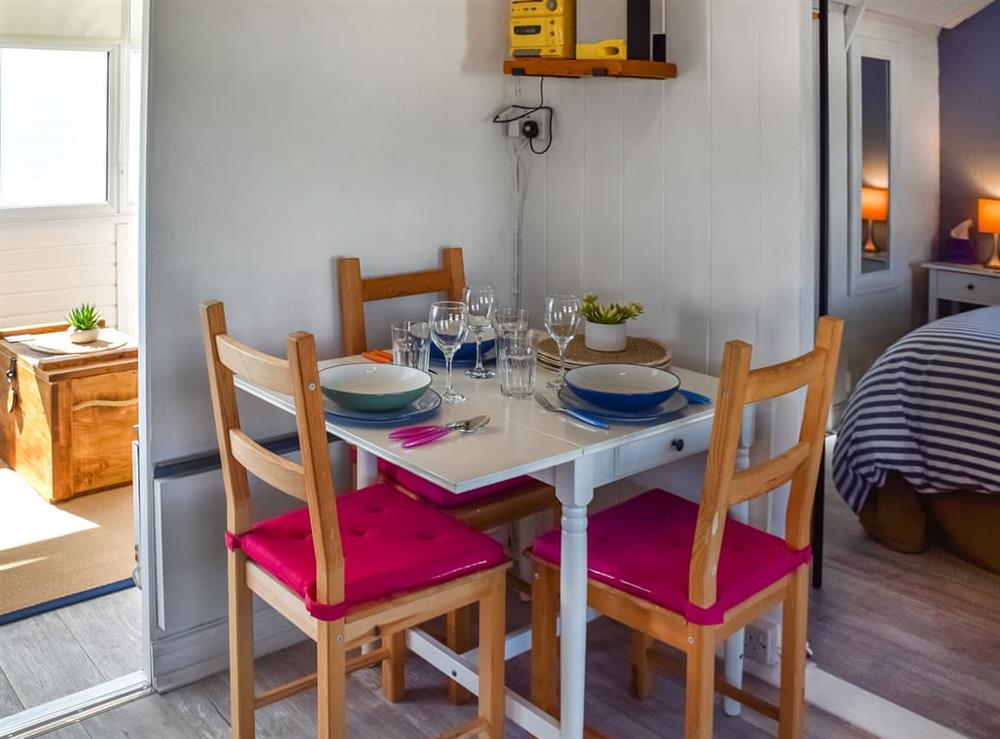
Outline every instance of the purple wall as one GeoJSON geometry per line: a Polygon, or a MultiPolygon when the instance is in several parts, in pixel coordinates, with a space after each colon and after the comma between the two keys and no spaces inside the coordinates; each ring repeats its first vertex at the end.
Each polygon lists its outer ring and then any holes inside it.
{"type": "MultiPolygon", "coordinates": [[[[942,30],[939,39],[940,150],[940,223],[942,240],[958,222],[967,218],[976,219],[976,200],[981,197],[1000,198],[1000,1],[996,1],[952,30],[942,30]]],[[[987,253],[987,236],[980,237],[980,251],[985,259],[987,253]]]]}

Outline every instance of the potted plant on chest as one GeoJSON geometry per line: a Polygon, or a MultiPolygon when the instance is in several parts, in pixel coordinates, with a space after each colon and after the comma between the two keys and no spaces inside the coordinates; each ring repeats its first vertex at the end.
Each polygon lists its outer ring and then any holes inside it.
{"type": "Polygon", "coordinates": [[[79,344],[85,344],[93,342],[99,337],[100,329],[100,324],[103,319],[102,315],[95,305],[88,303],[84,303],[70,311],[67,317],[67,321],[70,325],[69,332],[69,338],[72,343],[79,344]]]}
{"type": "Polygon", "coordinates": [[[596,294],[588,294],[583,297],[581,312],[586,321],[585,330],[585,347],[595,351],[612,352],[623,351],[627,344],[626,322],[642,314],[643,308],[641,304],[633,302],[625,304],[611,303],[600,304],[596,294]]]}

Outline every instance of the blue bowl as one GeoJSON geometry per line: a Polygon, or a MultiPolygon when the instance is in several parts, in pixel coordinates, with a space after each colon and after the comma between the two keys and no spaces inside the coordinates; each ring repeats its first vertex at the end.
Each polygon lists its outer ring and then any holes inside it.
{"type": "Polygon", "coordinates": [[[575,368],[567,372],[565,378],[566,383],[578,397],[595,405],[614,411],[638,411],[654,407],[666,401],[680,388],[681,382],[679,377],[669,371],[639,365],[621,364],[599,364],[575,368]]]}
{"type": "MultiPolygon", "coordinates": [[[[476,345],[474,340],[464,342],[454,356],[454,360],[460,363],[467,362],[474,362],[476,353],[476,345]]],[[[484,355],[495,347],[495,337],[492,329],[488,329],[485,333],[481,346],[483,355],[484,355]]],[[[438,347],[432,342],[430,350],[431,359],[440,363],[444,363],[444,356],[438,347]]]]}

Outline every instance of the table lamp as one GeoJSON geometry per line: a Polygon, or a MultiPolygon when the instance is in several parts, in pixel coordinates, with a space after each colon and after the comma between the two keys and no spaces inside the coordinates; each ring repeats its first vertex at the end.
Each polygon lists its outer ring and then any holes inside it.
{"type": "Polygon", "coordinates": [[[887,221],[888,213],[888,190],[880,188],[862,187],[861,202],[862,218],[868,221],[868,235],[867,240],[863,247],[863,252],[876,253],[880,251],[873,238],[873,221],[887,221]]]}
{"type": "Polygon", "coordinates": [[[998,235],[1000,235],[1000,200],[982,198],[978,199],[978,232],[983,233],[991,233],[993,237],[992,254],[983,266],[992,269],[1000,270],[1000,247],[998,247],[998,235]]]}

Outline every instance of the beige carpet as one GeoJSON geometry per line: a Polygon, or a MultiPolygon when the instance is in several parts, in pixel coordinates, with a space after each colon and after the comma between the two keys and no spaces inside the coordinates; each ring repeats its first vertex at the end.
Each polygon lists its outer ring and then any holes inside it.
{"type": "Polygon", "coordinates": [[[12,470],[0,464],[0,615],[128,578],[134,567],[134,546],[132,492],[130,486],[79,497],[56,505],[49,504],[12,470]]]}

